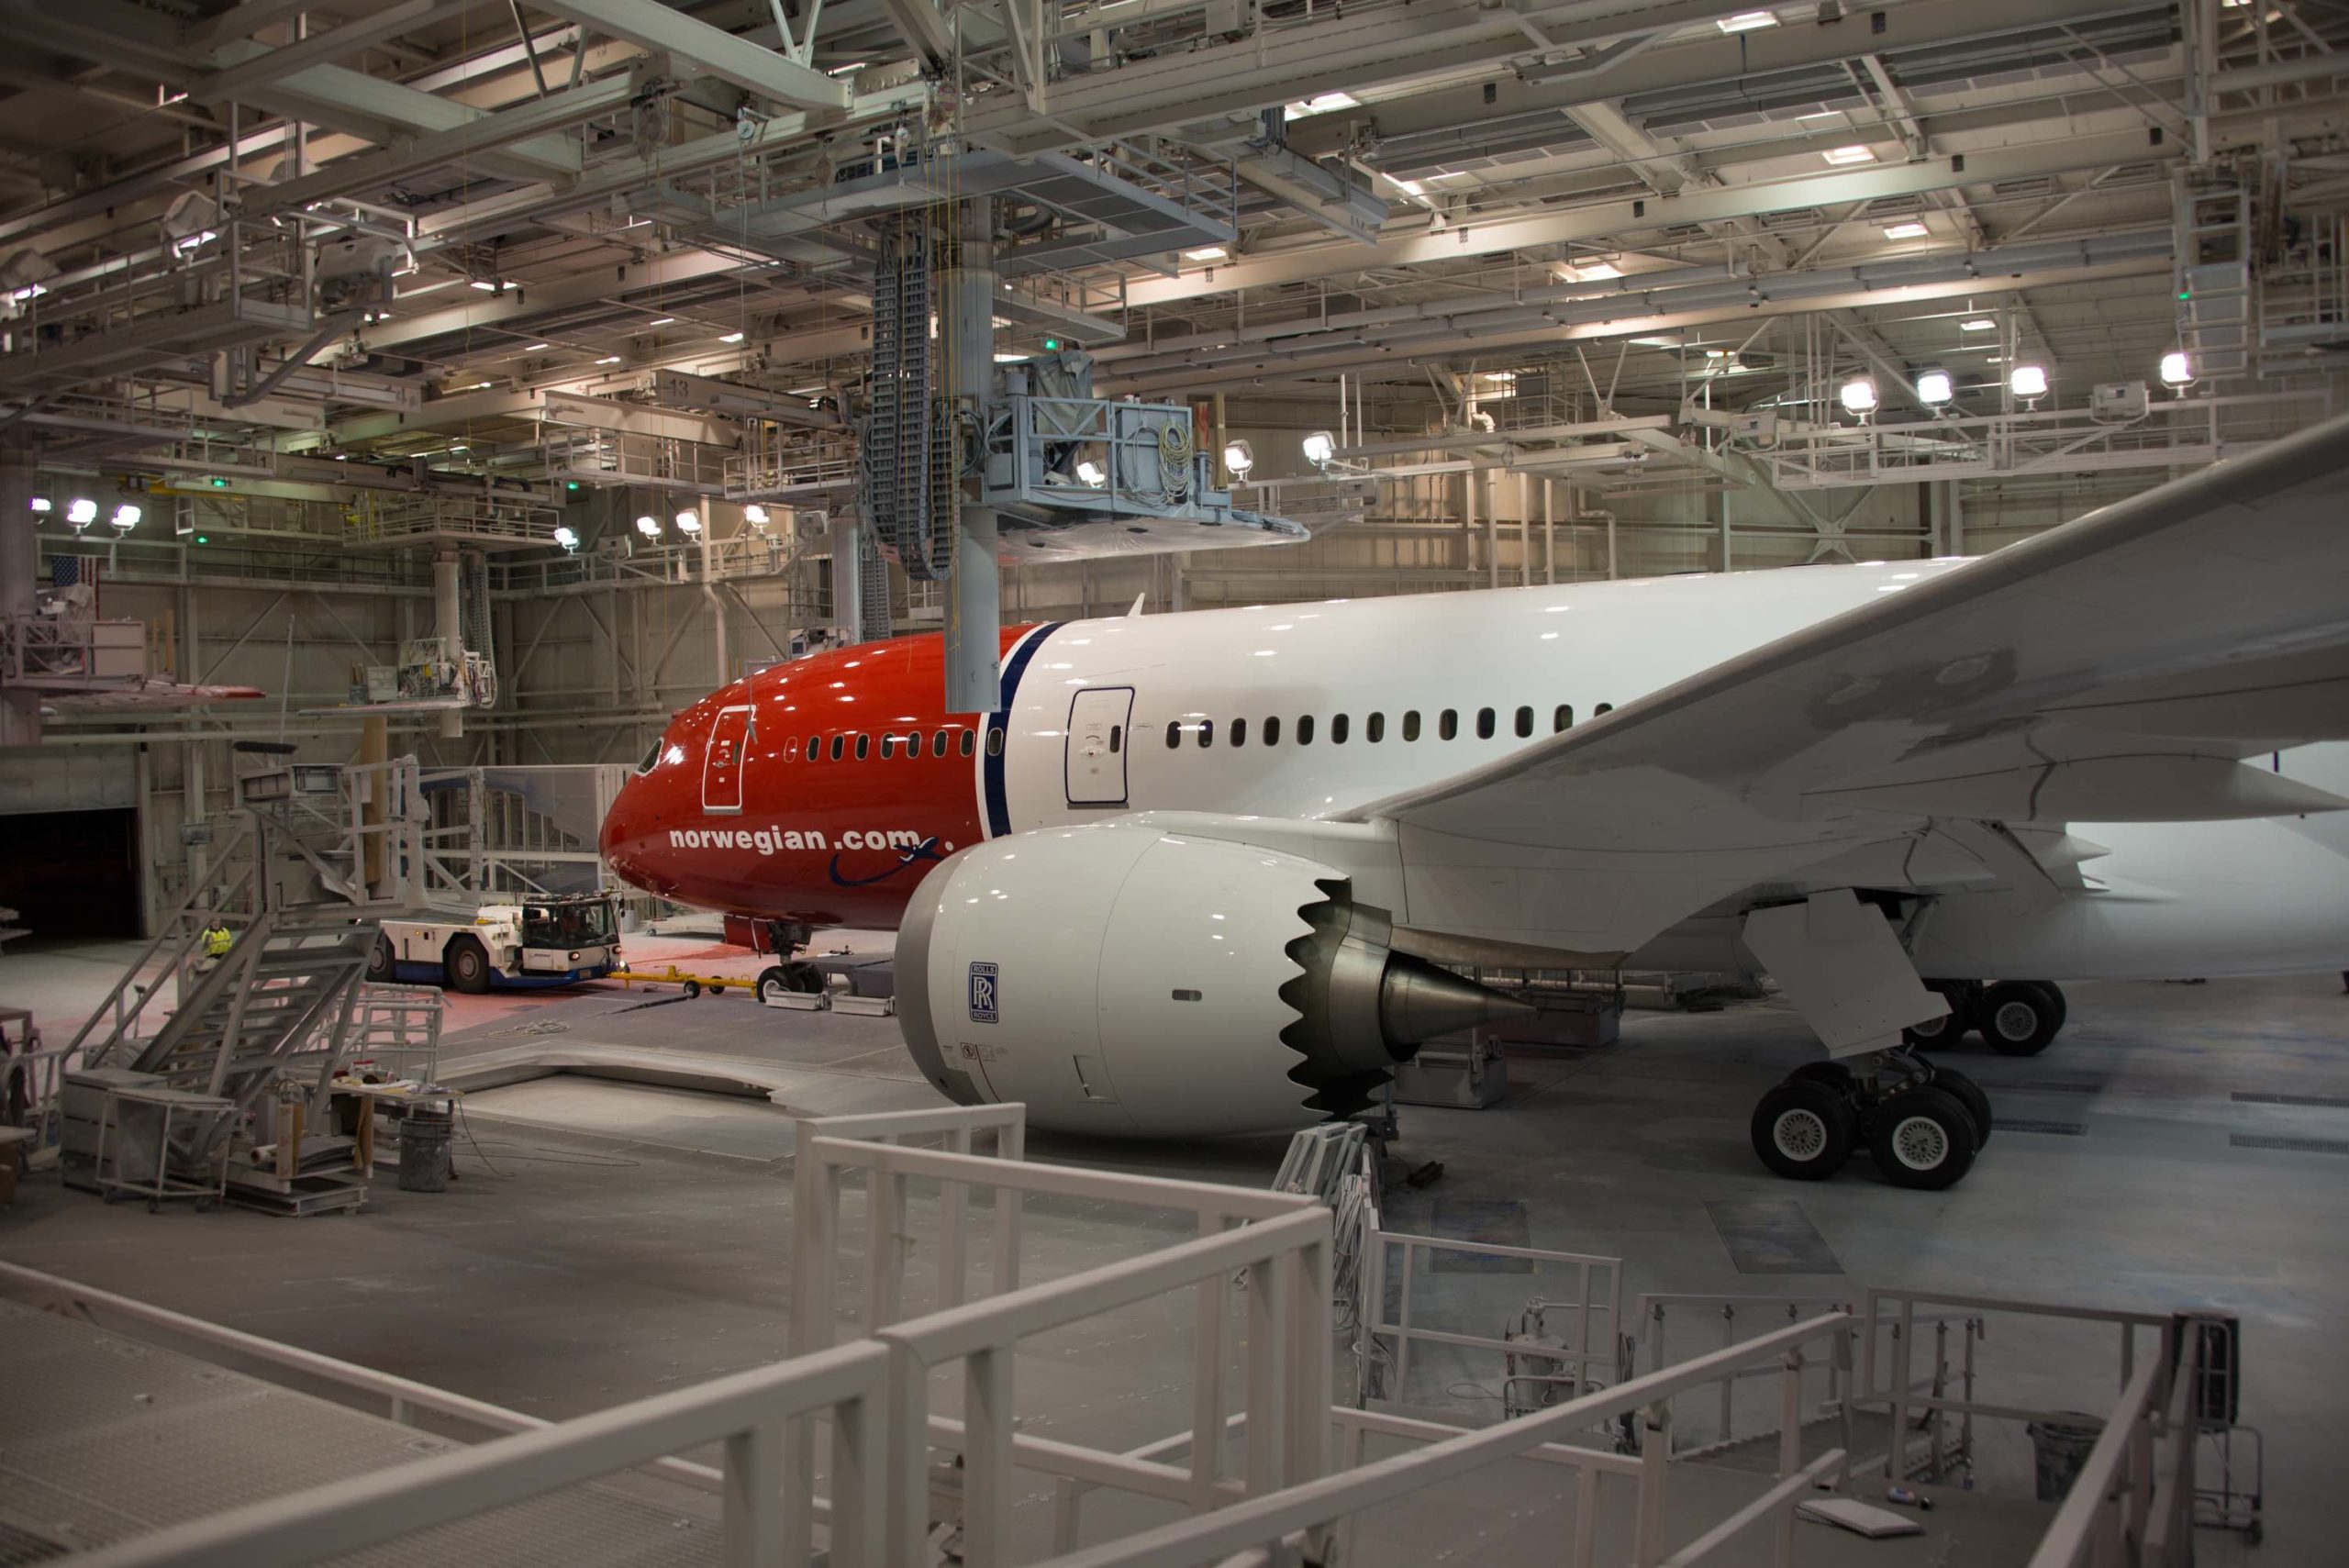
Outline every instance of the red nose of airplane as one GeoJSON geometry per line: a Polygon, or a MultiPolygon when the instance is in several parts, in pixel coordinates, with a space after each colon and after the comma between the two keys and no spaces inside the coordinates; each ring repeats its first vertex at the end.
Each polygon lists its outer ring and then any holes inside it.
{"type": "Polygon", "coordinates": [[[679,891],[678,868],[668,846],[669,830],[686,823],[696,805],[688,786],[693,772],[690,751],[677,737],[684,725],[673,724],[620,789],[602,821],[598,850],[614,873],[632,885],[662,896],[674,896],[679,891]]]}

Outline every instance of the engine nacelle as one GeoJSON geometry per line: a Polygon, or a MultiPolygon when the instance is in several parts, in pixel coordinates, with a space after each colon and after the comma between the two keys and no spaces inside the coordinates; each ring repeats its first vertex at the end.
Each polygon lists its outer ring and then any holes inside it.
{"type": "Polygon", "coordinates": [[[1386,913],[1353,904],[1343,873],[1301,857],[1128,819],[1023,833],[970,847],[934,867],[919,887],[900,929],[896,953],[897,1011],[910,1052],[932,1084],[960,1104],[1025,1101],[1033,1126],[1110,1135],[1196,1136],[1288,1129],[1364,1107],[1391,1068],[1423,1040],[1520,1007],[1519,1004],[1390,948],[1386,913]]]}

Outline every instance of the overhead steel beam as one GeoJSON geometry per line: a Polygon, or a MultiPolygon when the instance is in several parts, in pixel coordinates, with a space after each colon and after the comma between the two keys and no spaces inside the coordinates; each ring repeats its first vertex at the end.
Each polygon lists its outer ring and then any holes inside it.
{"type": "Polygon", "coordinates": [[[1728,35],[1693,35],[1627,58],[1598,75],[1555,81],[1497,71],[1486,79],[1368,104],[1361,111],[1314,117],[1288,126],[1289,144],[1313,156],[1339,152],[1366,122],[1382,138],[1390,139],[1463,128],[1471,137],[1479,122],[1568,109],[1577,105],[1678,87],[1737,80],[1841,61],[1865,50],[1898,51],[1979,39],[2000,33],[2147,10],[2142,0],[1904,0],[1903,4],[1815,25],[1789,25],[1728,35]]]}
{"type": "Polygon", "coordinates": [[[1286,204],[1305,217],[1342,238],[1366,242],[1374,241],[1387,217],[1389,204],[1373,195],[1361,181],[1332,171],[1283,146],[1259,149],[1244,148],[1236,150],[1235,170],[1241,179],[1286,204]]]}
{"type": "Polygon", "coordinates": [[[1819,175],[1701,189],[1673,195],[1595,203],[1554,214],[1419,231],[1373,244],[1305,248],[1218,267],[1211,280],[1202,273],[1136,282],[1128,288],[1129,306],[1163,304],[1244,288],[1299,282],[1374,269],[1451,261],[1768,214],[2120,164],[2175,160],[2186,150],[2173,138],[2153,147],[2143,132],[2131,131],[1976,152],[1902,165],[1874,165],[1819,175]]]}
{"type": "Polygon", "coordinates": [[[195,48],[206,48],[234,39],[249,39],[263,29],[291,20],[305,12],[321,8],[320,0],[246,0],[204,20],[188,23],[182,28],[185,42],[195,48]]]}
{"type": "Polygon", "coordinates": [[[188,90],[191,99],[208,106],[247,96],[250,92],[311,66],[334,63],[396,33],[463,10],[463,0],[403,0],[295,42],[268,49],[209,73],[188,90]]]}
{"type": "Polygon", "coordinates": [[[651,50],[668,52],[740,87],[775,103],[820,114],[843,114],[852,103],[848,83],[651,0],[533,0],[537,6],[651,50]]]}
{"type": "Polygon", "coordinates": [[[953,54],[952,38],[945,18],[932,0],[880,0],[881,6],[900,36],[918,57],[932,68],[942,66],[953,54]]]}

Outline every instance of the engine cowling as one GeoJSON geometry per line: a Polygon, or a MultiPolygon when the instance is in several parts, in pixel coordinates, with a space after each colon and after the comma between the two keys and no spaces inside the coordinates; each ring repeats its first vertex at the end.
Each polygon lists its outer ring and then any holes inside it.
{"type": "Polygon", "coordinates": [[[1354,903],[1342,873],[1295,855],[1129,819],[1019,834],[970,847],[934,867],[919,887],[899,932],[896,964],[898,1014],[909,1050],[931,1084],[960,1104],[1024,1101],[1037,1127],[1113,1135],[1198,1136],[1286,1129],[1362,1108],[1419,1042],[1520,1007],[1519,1004],[1392,948],[1386,914],[1354,903]]]}

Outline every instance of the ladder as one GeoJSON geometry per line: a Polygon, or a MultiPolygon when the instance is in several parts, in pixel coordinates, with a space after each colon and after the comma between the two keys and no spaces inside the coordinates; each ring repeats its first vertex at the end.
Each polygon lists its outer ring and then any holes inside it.
{"type": "Polygon", "coordinates": [[[2182,177],[2175,197],[2175,283],[2178,307],[2179,342],[2197,379],[2231,379],[2249,373],[2253,306],[2251,190],[2238,179],[2182,177]]]}

